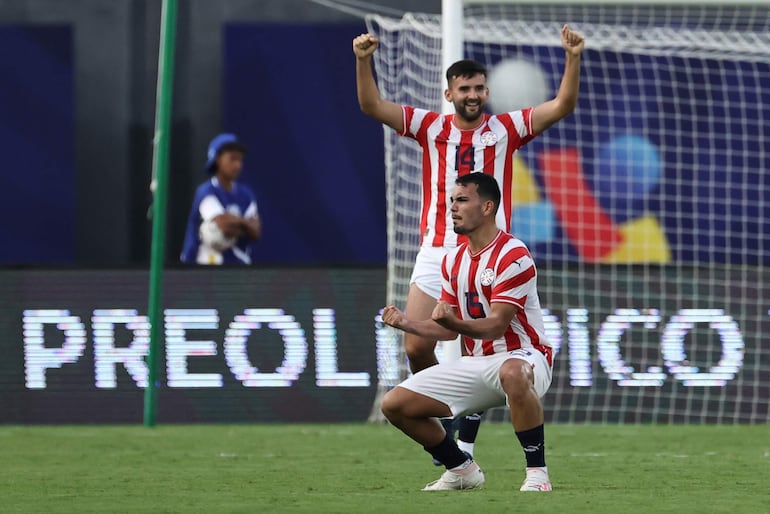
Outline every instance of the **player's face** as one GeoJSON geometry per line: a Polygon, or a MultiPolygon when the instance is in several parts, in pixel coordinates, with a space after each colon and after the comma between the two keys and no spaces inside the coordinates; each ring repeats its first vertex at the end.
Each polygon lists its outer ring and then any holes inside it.
{"type": "Polygon", "coordinates": [[[217,174],[228,180],[233,181],[237,179],[242,170],[244,156],[242,152],[235,150],[225,150],[217,157],[217,174]]]}
{"type": "Polygon", "coordinates": [[[466,121],[473,122],[479,119],[482,115],[489,96],[489,92],[486,81],[486,77],[482,74],[478,74],[471,77],[456,77],[452,79],[446,92],[447,99],[453,103],[457,115],[466,121]]]}
{"type": "Polygon", "coordinates": [[[485,202],[482,201],[477,192],[477,187],[474,183],[467,185],[457,185],[454,189],[451,198],[452,203],[450,208],[453,224],[454,232],[458,234],[468,234],[480,226],[484,221],[484,213],[485,202]]]}

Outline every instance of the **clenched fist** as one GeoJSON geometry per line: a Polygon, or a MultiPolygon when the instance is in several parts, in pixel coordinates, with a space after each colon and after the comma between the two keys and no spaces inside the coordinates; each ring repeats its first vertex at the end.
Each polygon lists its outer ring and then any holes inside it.
{"type": "Polygon", "coordinates": [[[358,59],[363,59],[371,56],[377,48],[379,44],[379,40],[372,34],[366,33],[367,34],[362,34],[353,39],[353,52],[358,59]]]}
{"type": "Polygon", "coordinates": [[[405,318],[403,312],[393,305],[389,305],[383,308],[382,318],[384,323],[395,328],[400,328],[404,322],[405,318]]]}
{"type": "Polygon", "coordinates": [[[577,32],[571,30],[568,25],[565,24],[562,28],[561,33],[561,39],[562,45],[566,52],[574,56],[580,55],[583,51],[585,42],[583,36],[577,32]]]}
{"type": "Polygon", "coordinates": [[[432,319],[441,325],[447,327],[447,322],[455,318],[457,318],[451,305],[443,301],[438,301],[432,313],[431,318],[432,319]]]}

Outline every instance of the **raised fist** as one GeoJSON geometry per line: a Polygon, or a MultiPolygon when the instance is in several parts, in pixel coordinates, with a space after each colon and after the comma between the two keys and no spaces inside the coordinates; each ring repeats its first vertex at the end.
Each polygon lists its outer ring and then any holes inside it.
{"type": "Polygon", "coordinates": [[[366,58],[372,55],[379,45],[378,39],[373,34],[365,33],[367,34],[362,34],[353,39],[353,51],[357,58],[360,59],[366,58]]]}

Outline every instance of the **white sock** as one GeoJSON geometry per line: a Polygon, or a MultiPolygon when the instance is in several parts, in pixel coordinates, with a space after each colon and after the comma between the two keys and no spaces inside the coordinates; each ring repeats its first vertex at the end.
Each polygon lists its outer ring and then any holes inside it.
{"type": "Polygon", "coordinates": [[[473,458],[474,447],[474,443],[469,443],[458,439],[457,444],[460,450],[463,451],[468,452],[473,458]]]}

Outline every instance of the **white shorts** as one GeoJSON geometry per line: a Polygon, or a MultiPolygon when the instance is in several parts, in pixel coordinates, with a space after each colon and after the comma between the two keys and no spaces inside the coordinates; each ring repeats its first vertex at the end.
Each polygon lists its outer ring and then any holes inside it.
{"type": "Polygon", "coordinates": [[[417,254],[410,282],[414,284],[422,291],[436,299],[440,298],[442,287],[441,270],[441,266],[443,259],[447,252],[447,248],[439,247],[422,246],[417,254]]]}
{"type": "Polygon", "coordinates": [[[507,397],[501,386],[499,371],[503,363],[511,358],[523,360],[531,364],[534,375],[534,388],[539,397],[544,396],[550,386],[552,378],[552,369],[543,353],[534,348],[513,350],[507,353],[500,353],[488,356],[464,356],[456,360],[435,365],[418,372],[398,385],[441,402],[450,408],[453,416],[468,414],[507,404],[507,397]]]}

